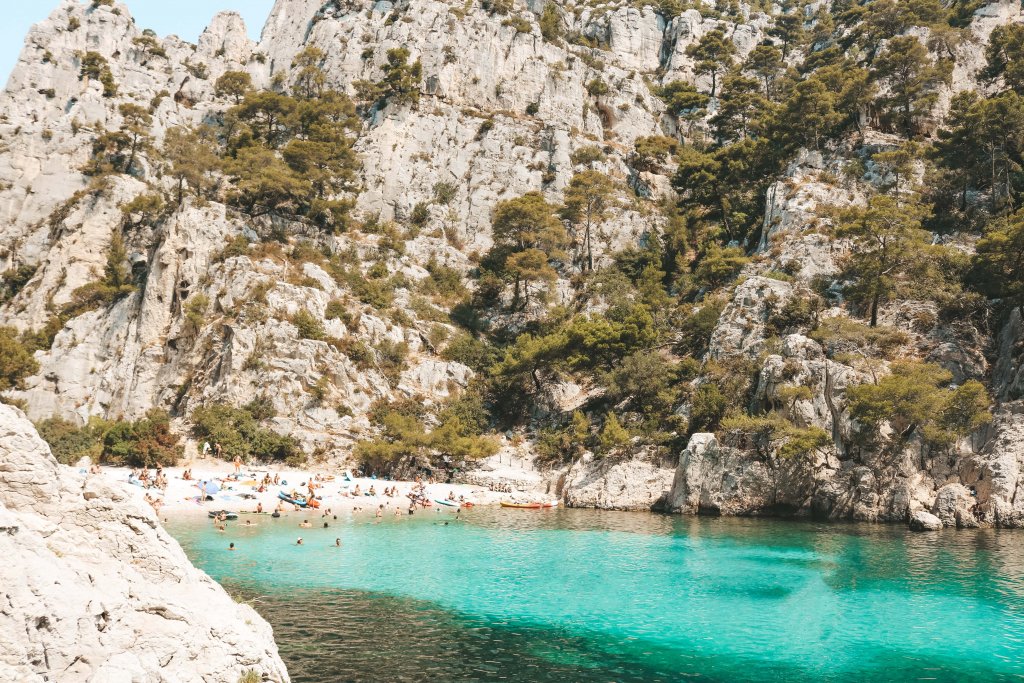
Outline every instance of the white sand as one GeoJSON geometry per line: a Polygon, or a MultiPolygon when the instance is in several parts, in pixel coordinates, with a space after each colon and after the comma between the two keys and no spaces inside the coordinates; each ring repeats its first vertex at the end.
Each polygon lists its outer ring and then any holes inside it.
{"type": "MultiPolygon", "coordinates": [[[[162,502],[159,508],[160,516],[194,513],[206,515],[209,510],[227,510],[237,512],[254,512],[260,502],[265,513],[273,512],[280,502],[284,511],[308,512],[312,516],[319,516],[329,509],[333,512],[359,510],[371,512],[384,504],[386,513],[393,514],[396,507],[407,509],[410,504],[408,495],[417,484],[407,481],[391,481],[353,476],[351,481],[345,481],[345,471],[322,468],[294,469],[281,466],[261,467],[242,466],[240,482],[226,478],[235,472],[232,463],[210,459],[198,459],[189,466],[165,468],[164,473],[168,483],[166,489],[148,488],[143,491],[162,502]],[[315,491],[320,501],[319,509],[295,507],[279,500],[278,493],[308,495],[306,484],[317,473],[321,478],[334,475],[334,481],[321,481],[315,491]],[[209,501],[201,501],[197,482],[214,481],[222,489],[209,501]],[[286,484],[272,485],[261,493],[249,482],[260,482],[268,472],[272,480],[275,474],[286,484]],[[357,484],[363,495],[374,487],[376,496],[352,496],[357,484]],[[390,497],[383,496],[384,488],[397,487],[397,495],[390,497]],[[192,469],[192,481],[182,480],[185,469],[192,469]]],[[[522,495],[497,493],[479,486],[427,482],[426,495],[434,508],[453,510],[457,508],[437,505],[432,501],[447,499],[450,493],[476,505],[496,505],[499,501],[522,497],[522,495]]],[[[101,467],[101,475],[111,480],[128,482],[131,468],[101,467]]]]}

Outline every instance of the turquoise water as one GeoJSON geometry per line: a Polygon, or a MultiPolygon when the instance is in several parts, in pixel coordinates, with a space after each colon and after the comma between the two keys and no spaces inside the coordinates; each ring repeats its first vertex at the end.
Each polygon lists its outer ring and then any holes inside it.
{"type": "Polygon", "coordinates": [[[590,511],[477,509],[460,513],[428,513],[377,522],[368,516],[342,516],[328,528],[299,529],[296,513],[276,520],[261,515],[252,529],[230,521],[227,534],[215,531],[206,520],[172,520],[168,527],[194,561],[241,599],[249,601],[270,621],[295,681],[490,680],[537,681],[677,681],[693,678],[708,681],[983,681],[1024,680],[1024,532],[985,530],[912,534],[898,527],[696,518],[590,511]]]}

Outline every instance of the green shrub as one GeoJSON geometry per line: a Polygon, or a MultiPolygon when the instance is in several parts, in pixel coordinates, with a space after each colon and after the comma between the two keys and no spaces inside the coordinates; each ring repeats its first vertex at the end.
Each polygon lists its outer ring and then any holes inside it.
{"type": "Polygon", "coordinates": [[[323,324],[321,320],[305,309],[301,309],[291,317],[291,322],[297,329],[299,337],[303,339],[321,340],[325,337],[325,332],[323,324]]]}
{"type": "MultiPolygon", "coordinates": [[[[99,53],[92,51],[88,51],[82,56],[81,61],[80,76],[86,79],[99,81],[103,86],[103,91],[104,97],[113,97],[117,95],[117,86],[107,61],[105,57],[99,53]]],[[[72,21],[77,21],[74,17],[72,21]]]]}
{"type": "Polygon", "coordinates": [[[773,307],[769,314],[765,329],[770,336],[780,336],[813,327],[817,322],[819,314],[824,304],[821,298],[816,295],[802,296],[794,293],[781,308],[777,310],[773,307]]]}
{"type": "Polygon", "coordinates": [[[444,301],[450,302],[460,299],[465,296],[467,291],[462,281],[462,276],[459,271],[439,263],[432,258],[425,266],[430,276],[424,280],[421,285],[424,293],[436,296],[444,301]]]}
{"type": "Polygon", "coordinates": [[[817,328],[809,332],[808,336],[823,345],[830,356],[854,350],[890,357],[902,346],[909,342],[909,336],[903,331],[884,326],[873,327],[845,317],[834,317],[823,320],[817,328]]]}
{"type": "Polygon", "coordinates": [[[875,383],[849,387],[846,392],[849,412],[861,427],[861,435],[873,442],[880,437],[882,424],[887,422],[893,431],[891,439],[902,440],[915,432],[920,433],[925,442],[933,446],[949,446],[992,420],[989,410],[991,400],[984,386],[972,380],[954,388],[949,386],[953,375],[938,365],[911,361],[899,361],[892,364],[892,372],[875,383]]]}
{"type": "Polygon", "coordinates": [[[453,183],[443,182],[439,182],[434,185],[433,191],[434,193],[434,201],[440,205],[448,205],[455,198],[457,191],[457,186],[453,183]]]}
{"type": "Polygon", "coordinates": [[[410,222],[414,225],[419,226],[423,226],[429,221],[430,215],[429,205],[423,202],[419,202],[414,207],[410,217],[410,222]]]}
{"type": "Polygon", "coordinates": [[[170,430],[170,420],[167,412],[153,408],[144,419],[134,422],[123,421],[115,422],[104,436],[102,458],[104,462],[119,466],[133,466],[152,467],[157,465],[174,466],[183,454],[183,448],[178,439],[170,430]]]}
{"type": "Polygon", "coordinates": [[[71,294],[71,300],[61,312],[61,316],[66,319],[73,318],[95,309],[107,307],[135,291],[136,287],[130,281],[130,273],[127,263],[127,253],[121,234],[115,234],[108,249],[106,265],[103,278],[97,282],[89,283],[75,289],[71,294]]]}
{"type": "Polygon", "coordinates": [[[409,473],[408,468],[417,468],[426,461],[438,468],[459,467],[463,462],[481,459],[497,453],[498,445],[494,438],[479,434],[483,424],[482,407],[474,396],[454,400],[437,414],[437,426],[428,432],[426,424],[426,411],[421,402],[412,399],[405,401],[374,404],[369,417],[382,429],[378,438],[357,442],[353,453],[367,471],[381,473],[409,473]]]}
{"type": "Polygon", "coordinates": [[[573,165],[588,165],[597,162],[605,161],[606,157],[601,148],[595,145],[588,145],[580,148],[571,153],[570,159],[573,165]]]}
{"type": "Polygon", "coordinates": [[[539,21],[542,36],[546,41],[558,44],[564,32],[562,19],[557,6],[553,3],[547,3],[541,14],[539,21]]]}
{"type": "Polygon", "coordinates": [[[598,438],[602,453],[612,452],[628,444],[630,436],[628,431],[622,427],[615,414],[610,411],[606,417],[604,424],[598,438]]]}
{"type": "Polygon", "coordinates": [[[222,456],[226,459],[231,459],[236,455],[246,458],[251,457],[263,462],[280,461],[291,463],[301,463],[305,458],[297,441],[292,437],[278,434],[272,430],[262,427],[252,412],[243,408],[236,408],[223,404],[213,404],[196,408],[192,413],[193,431],[196,438],[222,444],[222,456]]]}
{"type": "Polygon", "coordinates": [[[519,33],[527,34],[531,32],[532,28],[530,21],[523,17],[519,16],[509,17],[502,21],[502,26],[511,26],[519,33]]]}
{"type": "Polygon", "coordinates": [[[705,300],[699,309],[690,315],[681,323],[677,339],[677,347],[683,352],[697,358],[701,357],[707,352],[711,336],[727,303],[722,299],[716,299],[705,300]]]}
{"type": "Polygon", "coordinates": [[[248,254],[250,244],[244,235],[239,235],[230,239],[223,248],[211,258],[212,263],[218,263],[223,262],[233,257],[244,256],[248,254]]]}
{"type": "Polygon", "coordinates": [[[0,327],[0,391],[21,387],[24,378],[38,372],[39,366],[32,354],[31,349],[19,338],[16,330],[11,327],[0,327]]]}
{"type": "Polygon", "coordinates": [[[80,426],[70,421],[57,417],[51,417],[35,424],[38,433],[49,446],[54,457],[64,465],[73,465],[83,457],[88,457],[94,462],[100,462],[103,450],[103,440],[112,423],[94,416],[86,425],[80,426]]]}
{"type": "Polygon", "coordinates": [[[185,320],[188,327],[193,334],[200,330],[204,322],[204,316],[209,305],[209,298],[199,292],[189,297],[185,305],[185,320]]]}
{"type": "Polygon", "coordinates": [[[39,265],[21,265],[7,270],[0,274],[0,305],[5,303],[16,297],[35,274],[39,265]]]}
{"type": "Polygon", "coordinates": [[[441,357],[448,361],[461,363],[478,372],[482,372],[494,364],[498,358],[498,353],[492,346],[468,333],[460,333],[445,346],[441,353],[441,357]]]}
{"type": "Polygon", "coordinates": [[[691,399],[689,426],[689,433],[704,432],[712,432],[716,430],[728,406],[728,401],[715,384],[704,384],[696,389],[691,399]]]}
{"type": "Polygon", "coordinates": [[[325,309],[325,317],[327,320],[338,319],[344,320],[349,317],[347,307],[343,301],[336,299],[329,301],[325,309]]]}
{"type": "Polygon", "coordinates": [[[376,345],[378,367],[383,375],[393,384],[397,383],[401,373],[405,369],[407,356],[409,351],[408,344],[404,342],[394,342],[385,338],[376,345]]]}
{"type": "Polygon", "coordinates": [[[609,86],[599,77],[594,79],[593,79],[586,84],[587,91],[591,96],[598,97],[605,95],[610,91],[609,86]]]}
{"type": "Polygon", "coordinates": [[[145,418],[135,421],[110,421],[94,417],[83,427],[59,418],[51,418],[42,421],[36,425],[41,437],[48,443],[55,457],[64,464],[73,464],[86,455],[94,461],[116,466],[139,467],[174,466],[183,455],[183,448],[177,436],[171,432],[169,416],[164,410],[154,409],[147,413],[145,418]]]}

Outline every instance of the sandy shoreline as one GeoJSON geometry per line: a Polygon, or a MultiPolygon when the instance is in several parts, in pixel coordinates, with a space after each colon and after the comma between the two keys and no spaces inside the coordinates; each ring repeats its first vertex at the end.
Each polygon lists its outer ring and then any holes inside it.
{"type": "MultiPolygon", "coordinates": [[[[328,508],[332,511],[376,510],[381,504],[391,515],[397,506],[404,510],[410,506],[409,492],[416,486],[415,482],[386,480],[352,476],[350,481],[345,479],[345,471],[325,468],[254,467],[243,464],[239,481],[228,478],[235,473],[232,463],[210,459],[196,459],[190,465],[165,468],[166,489],[137,487],[141,496],[146,494],[160,501],[158,511],[160,516],[191,514],[205,515],[212,510],[227,510],[235,512],[255,512],[260,502],[264,512],[273,512],[280,502],[278,492],[306,494],[309,478],[319,475],[322,479],[333,476],[333,480],[319,482],[315,491],[320,503],[319,509],[300,508],[284,502],[283,511],[306,513],[320,517],[328,508]],[[214,481],[221,489],[212,496],[213,500],[201,500],[198,484],[202,481],[214,481]],[[271,485],[261,492],[251,482],[260,482],[266,474],[280,478],[281,484],[271,485]],[[397,488],[396,496],[388,497],[383,495],[384,488],[397,488]],[[182,476],[186,469],[191,469],[193,480],[183,480],[182,476]],[[363,495],[353,496],[357,486],[363,495]],[[366,495],[373,487],[376,495],[366,495]]],[[[440,507],[432,501],[448,499],[450,494],[476,505],[497,505],[500,501],[521,498],[525,495],[494,492],[479,486],[427,482],[426,495],[434,507],[440,507]]],[[[128,483],[132,469],[121,467],[100,467],[100,475],[108,480],[128,483]]]]}

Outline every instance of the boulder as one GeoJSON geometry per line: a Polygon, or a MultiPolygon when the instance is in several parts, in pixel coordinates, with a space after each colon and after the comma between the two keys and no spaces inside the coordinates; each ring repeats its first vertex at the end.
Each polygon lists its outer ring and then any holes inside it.
{"type": "Polygon", "coordinates": [[[911,530],[920,532],[927,531],[934,531],[941,530],[944,526],[942,520],[927,511],[917,511],[910,517],[909,526],[911,530]]]}

